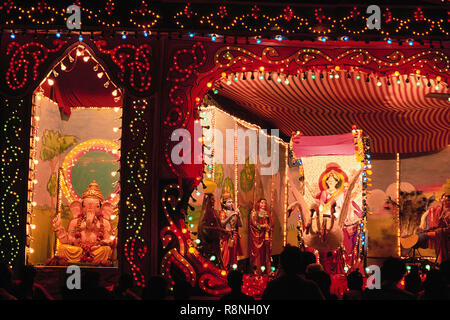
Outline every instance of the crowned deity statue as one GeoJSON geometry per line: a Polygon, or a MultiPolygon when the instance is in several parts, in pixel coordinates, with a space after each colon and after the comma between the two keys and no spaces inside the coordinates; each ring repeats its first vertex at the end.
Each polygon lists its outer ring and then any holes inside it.
{"type": "Polygon", "coordinates": [[[226,230],[225,234],[221,238],[220,243],[222,263],[225,268],[230,268],[233,264],[237,264],[237,257],[242,255],[242,247],[240,241],[239,228],[243,225],[240,212],[238,208],[235,208],[232,197],[230,193],[225,193],[222,195],[221,202],[222,209],[220,212],[220,218],[221,226],[226,230]]]}
{"type": "Polygon", "coordinates": [[[70,221],[66,230],[61,224],[61,220],[59,214],[53,221],[53,226],[59,243],[55,256],[65,259],[69,263],[85,263],[95,265],[112,265],[113,251],[117,244],[117,239],[111,226],[110,219],[113,212],[113,207],[110,203],[105,201],[98,185],[94,179],[83,194],[81,201],[76,200],[71,203],[70,207],[73,217],[70,221]]]}
{"type": "Polygon", "coordinates": [[[272,236],[273,226],[274,226],[272,217],[268,208],[267,200],[263,198],[256,202],[255,207],[250,213],[249,226],[249,246],[250,264],[255,273],[259,274],[261,271],[270,272],[271,262],[272,236]]]}
{"type": "Polygon", "coordinates": [[[304,194],[297,189],[293,182],[292,178],[289,179],[289,184],[296,200],[289,206],[288,210],[297,207],[300,213],[299,228],[303,243],[307,247],[317,250],[322,264],[327,258],[329,253],[341,248],[347,253],[349,261],[353,258],[352,254],[355,244],[355,237],[357,234],[357,227],[362,216],[362,211],[354,200],[359,191],[354,189],[362,170],[353,170],[350,179],[345,173],[336,163],[328,163],[326,170],[319,176],[319,186],[320,192],[316,195],[305,180],[306,189],[314,201],[309,205],[306,203],[304,194]]]}

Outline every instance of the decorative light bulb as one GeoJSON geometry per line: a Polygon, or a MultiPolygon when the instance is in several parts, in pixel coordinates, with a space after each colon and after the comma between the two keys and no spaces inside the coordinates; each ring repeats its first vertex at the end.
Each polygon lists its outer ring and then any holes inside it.
{"type": "Polygon", "coordinates": [[[54,84],[54,80],[50,79],[48,79],[48,84],[51,86],[55,85],[54,84]]]}
{"type": "Polygon", "coordinates": [[[89,56],[84,56],[83,59],[84,62],[88,62],[90,58],[89,56]]]}
{"type": "Polygon", "coordinates": [[[118,95],[118,92],[116,88],[112,93],[112,94],[114,97],[118,95]]]}

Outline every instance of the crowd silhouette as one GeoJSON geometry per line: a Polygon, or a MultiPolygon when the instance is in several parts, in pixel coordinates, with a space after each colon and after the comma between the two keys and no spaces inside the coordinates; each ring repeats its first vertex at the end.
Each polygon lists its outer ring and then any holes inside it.
{"type": "MultiPolygon", "coordinates": [[[[440,266],[422,270],[416,265],[412,265],[408,273],[405,262],[401,259],[391,257],[385,260],[381,268],[381,288],[377,289],[364,288],[365,280],[362,274],[358,270],[350,272],[347,276],[347,288],[343,295],[339,297],[330,292],[331,284],[331,278],[321,265],[316,263],[315,256],[309,252],[302,252],[298,247],[286,246],[280,256],[280,267],[276,275],[267,285],[261,297],[262,300],[414,300],[448,300],[450,296],[450,260],[442,262],[440,266]],[[404,283],[404,290],[399,284],[404,283]]],[[[160,276],[154,276],[148,279],[145,287],[141,290],[134,287],[132,275],[122,274],[115,285],[108,288],[100,285],[100,272],[89,269],[82,272],[81,289],[77,290],[69,290],[65,284],[61,288],[61,296],[64,300],[191,300],[194,290],[191,284],[185,280],[177,280],[170,295],[166,279],[160,276]]],[[[14,281],[12,270],[7,264],[0,263],[0,300],[55,300],[43,286],[35,282],[36,270],[33,266],[24,266],[18,269],[14,281]]],[[[237,270],[228,272],[227,283],[231,290],[219,299],[223,300],[250,301],[255,299],[242,291],[243,283],[243,274],[237,270]]],[[[194,299],[203,299],[200,295],[194,299]]]]}

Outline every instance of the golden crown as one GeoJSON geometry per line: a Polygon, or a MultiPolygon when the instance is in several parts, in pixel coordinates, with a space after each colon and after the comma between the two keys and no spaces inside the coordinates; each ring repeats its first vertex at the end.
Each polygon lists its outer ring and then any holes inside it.
{"type": "Polygon", "coordinates": [[[100,188],[98,184],[97,184],[95,180],[93,180],[89,185],[88,187],[82,195],[82,199],[90,197],[96,198],[100,200],[101,201],[103,201],[103,196],[100,190],[100,188]]]}

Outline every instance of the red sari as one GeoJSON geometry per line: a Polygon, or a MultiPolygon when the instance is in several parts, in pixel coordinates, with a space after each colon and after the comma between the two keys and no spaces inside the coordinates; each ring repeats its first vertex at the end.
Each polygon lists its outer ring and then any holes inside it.
{"type": "Polygon", "coordinates": [[[429,238],[429,248],[435,249],[436,255],[439,263],[449,259],[450,255],[449,253],[450,249],[449,239],[450,235],[450,216],[443,216],[442,206],[436,206],[429,209],[428,217],[428,229],[433,228],[430,231],[434,232],[434,236],[429,238]]]}
{"type": "Polygon", "coordinates": [[[271,264],[272,235],[273,223],[269,213],[267,211],[267,216],[261,215],[260,214],[261,211],[252,210],[250,215],[249,226],[249,248],[250,264],[252,268],[258,274],[261,270],[261,266],[265,266],[267,272],[269,272],[271,264]],[[268,230],[262,228],[259,226],[266,224],[269,226],[268,230]]]}

